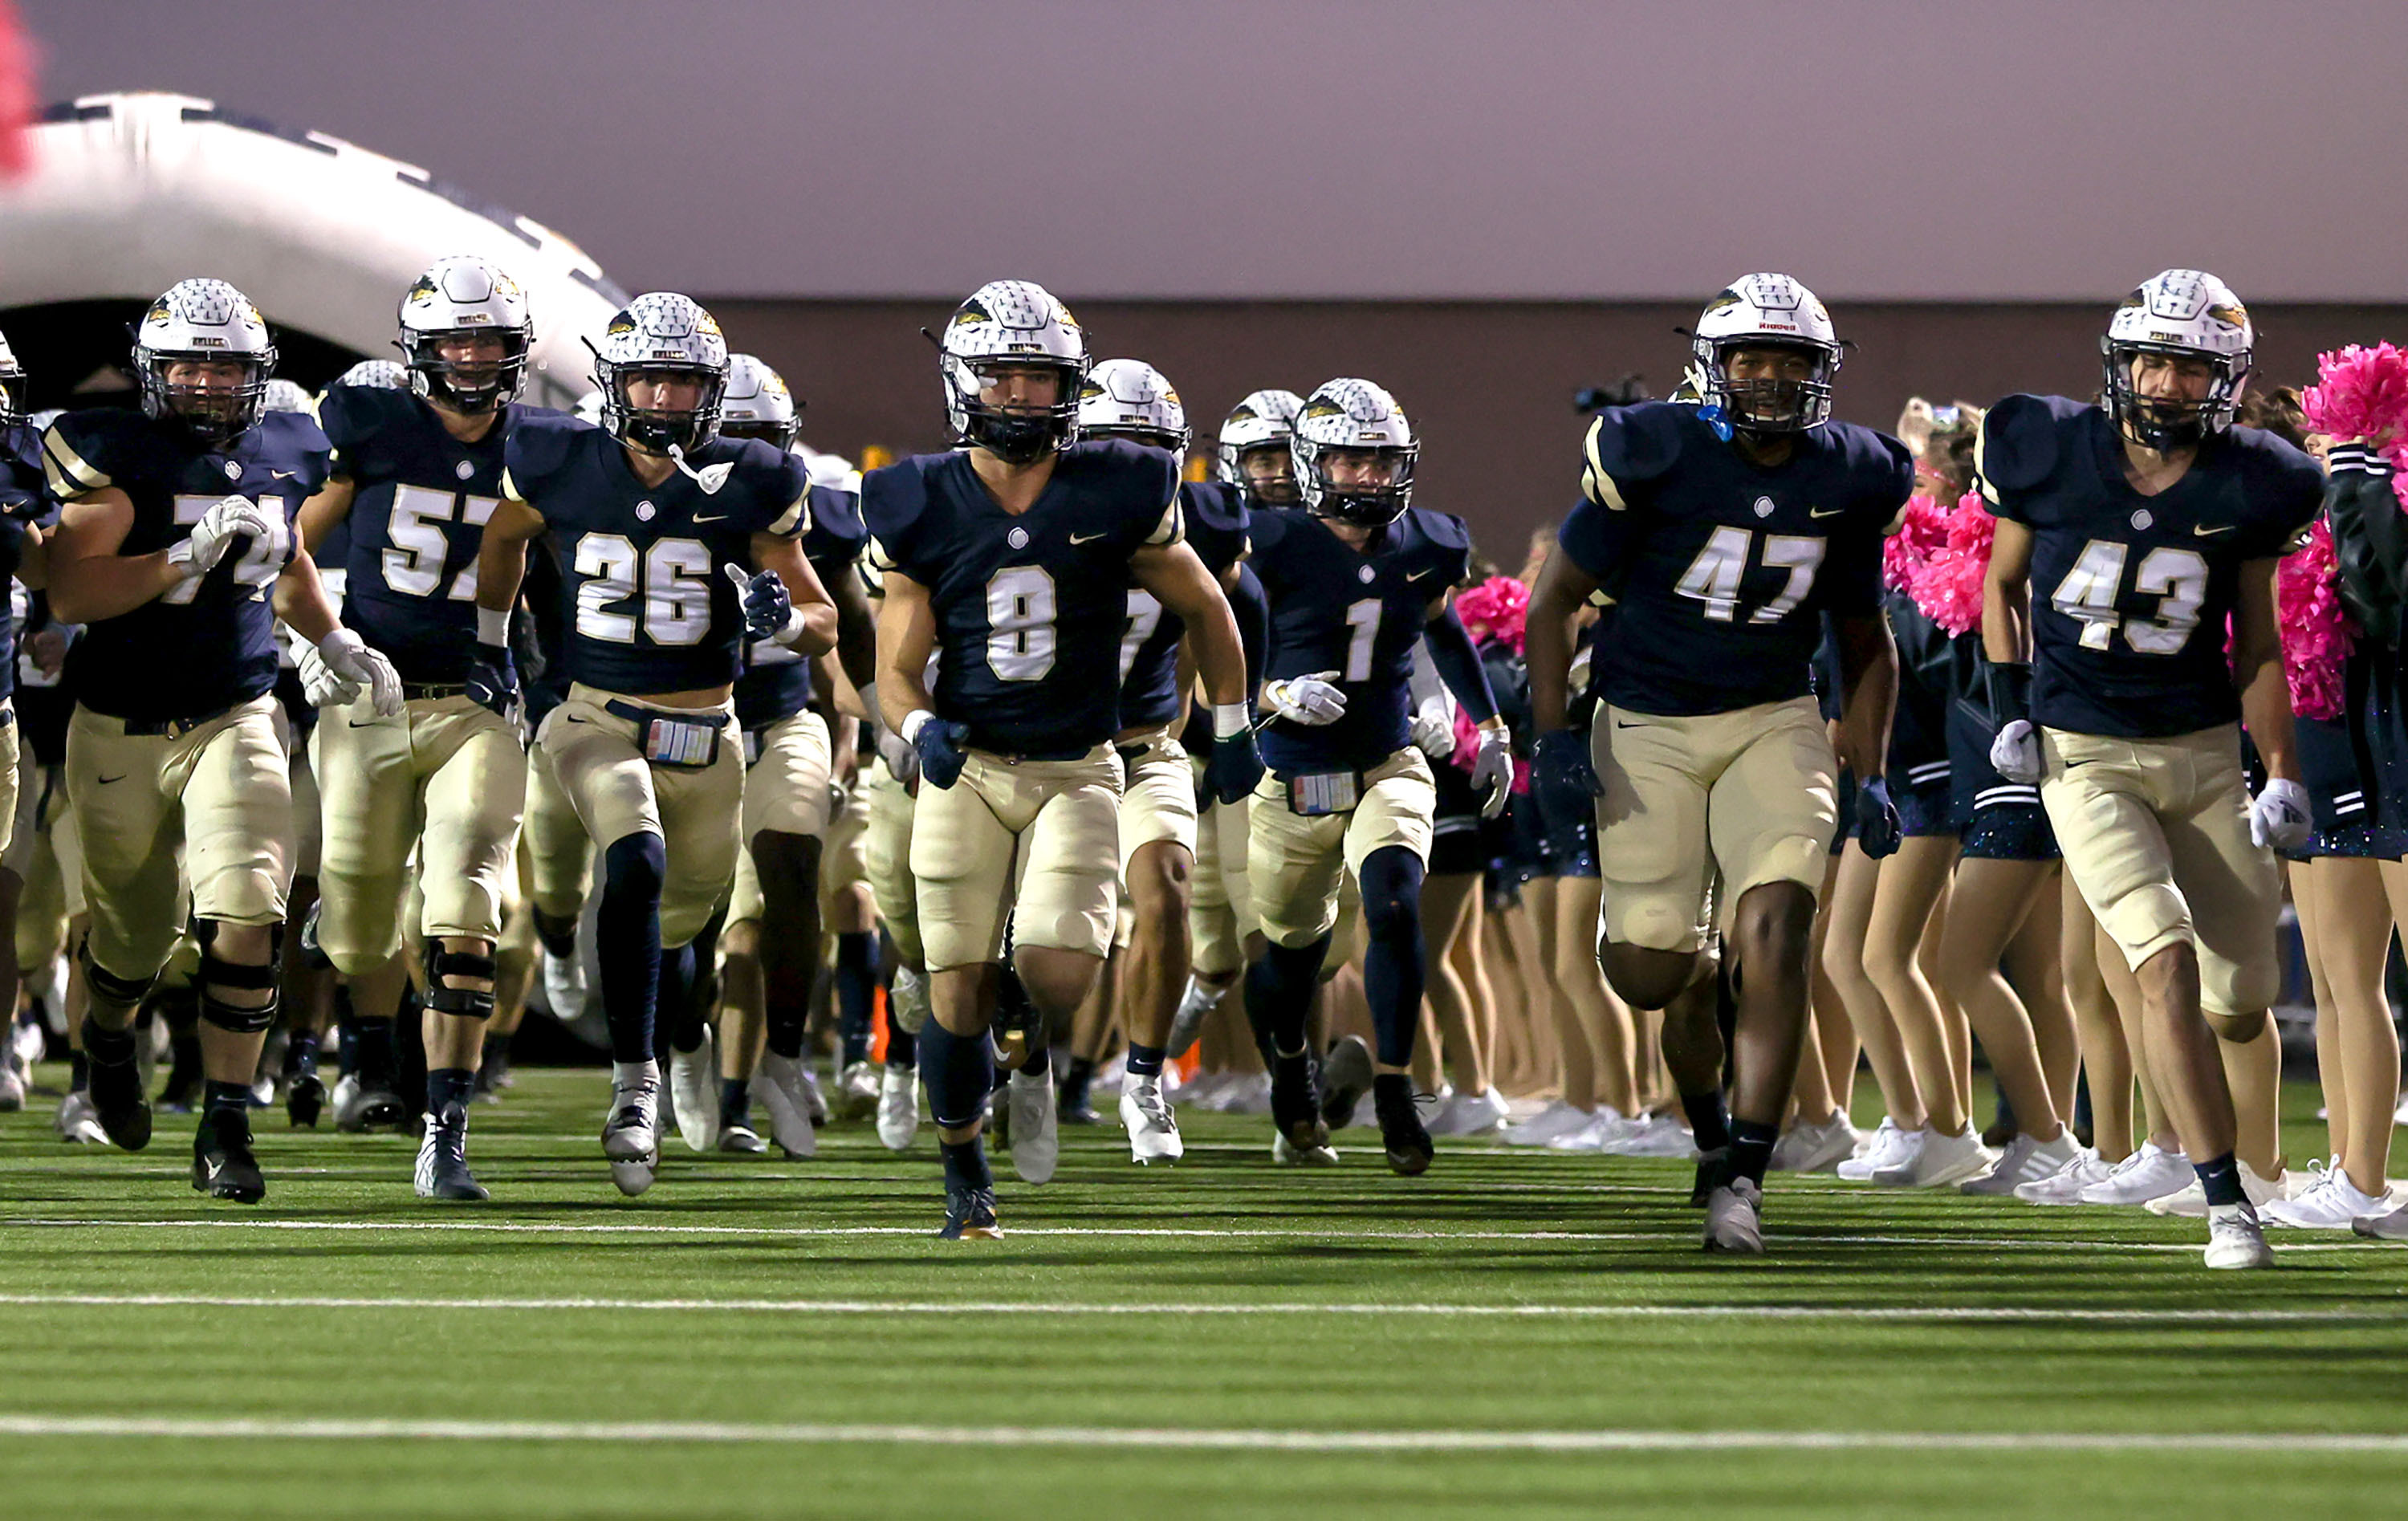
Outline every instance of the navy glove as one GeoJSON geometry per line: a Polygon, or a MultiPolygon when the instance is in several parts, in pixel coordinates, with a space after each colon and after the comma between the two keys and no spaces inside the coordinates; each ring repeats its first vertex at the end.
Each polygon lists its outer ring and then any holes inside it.
{"type": "Polygon", "coordinates": [[[479,642],[466,680],[466,688],[470,699],[507,719],[514,719],[521,701],[521,691],[512,653],[508,647],[479,642]]]}
{"type": "Polygon", "coordinates": [[[1534,747],[1531,782],[1542,821],[1550,837],[1562,838],[1576,830],[1581,821],[1593,815],[1594,800],[1603,792],[1591,762],[1586,738],[1575,730],[1564,729],[1540,734],[1534,747]]]}
{"type": "Polygon", "coordinates": [[[1859,844],[1868,857],[1878,860],[1895,854],[1902,839],[1902,825],[1897,810],[1890,798],[1885,779],[1858,782],[1856,796],[1856,829],[1859,844]]]}
{"type": "Polygon", "coordinates": [[[787,633],[793,612],[790,595],[782,581],[772,571],[762,571],[747,579],[739,567],[730,564],[724,567],[728,579],[737,590],[748,637],[757,639],[776,639],[787,633]]]}
{"type": "Polygon", "coordinates": [[[1215,739],[1207,767],[1207,782],[1214,796],[1225,805],[1234,804],[1252,795],[1267,770],[1260,755],[1254,731],[1250,727],[1215,739]]]}
{"type": "Polygon", "coordinates": [[[919,760],[921,779],[939,788],[949,788],[957,781],[967,760],[967,737],[969,731],[967,724],[944,721],[929,713],[915,728],[911,742],[919,760]]]}

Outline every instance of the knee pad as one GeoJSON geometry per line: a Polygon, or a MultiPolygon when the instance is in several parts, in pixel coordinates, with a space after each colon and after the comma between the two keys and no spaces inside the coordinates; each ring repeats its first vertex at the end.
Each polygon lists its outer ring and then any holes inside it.
{"type": "Polygon", "coordinates": [[[108,1001],[131,1007],[137,1006],[147,997],[156,980],[157,972],[137,979],[120,977],[100,967],[92,957],[88,933],[78,948],[78,958],[83,968],[89,988],[108,1001]]]}
{"type": "Polygon", "coordinates": [[[206,1022],[235,1033],[262,1034],[273,1025],[278,1013],[284,926],[281,923],[267,926],[270,938],[270,959],[264,965],[235,963],[216,956],[212,948],[222,927],[217,921],[194,918],[189,930],[201,952],[196,978],[200,990],[200,1014],[206,1022]],[[224,989],[267,992],[268,997],[257,1008],[232,1004],[219,995],[224,989]]]}
{"type": "Polygon", "coordinates": [[[609,847],[605,854],[604,899],[657,903],[665,889],[666,865],[665,842],[661,836],[646,831],[624,837],[609,847]]]}
{"type": "Polygon", "coordinates": [[[494,1011],[495,997],[490,986],[482,990],[450,987],[445,979],[452,977],[475,979],[493,983],[497,968],[493,954],[454,952],[445,949],[440,940],[431,938],[424,942],[422,958],[426,979],[425,1007],[447,1015],[478,1019],[489,1018],[494,1011]]]}
{"type": "Polygon", "coordinates": [[[272,994],[267,1002],[256,1008],[240,1006],[226,1002],[211,990],[205,988],[200,997],[200,1017],[208,1024],[236,1034],[263,1034],[272,1027],[280,1012],[280,999],[272,994]]]}

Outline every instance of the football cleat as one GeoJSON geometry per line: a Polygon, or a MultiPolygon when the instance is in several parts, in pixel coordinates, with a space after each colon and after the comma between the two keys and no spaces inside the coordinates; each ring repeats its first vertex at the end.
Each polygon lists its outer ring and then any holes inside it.
{"type": "Polygon", "coordinates": [[[846,1065],[838,1078],[834,1106],[838,1117],[847,1121],[857,1121],[872,1117],[877,1110],[881,1095],[880,1067],[864,1060],[846,1065]]]}
{"type": "Polygon", "coordinates": [[[1860,1137],[1845,1114],[1838,1114],[1820,1125],[1797,1124],[1784,1133],[1774,1147],[1770,1166],[1775,1170],[1793,1172],[1812,1172],[1828,1170],[1854,1156],[1860,1137]]]}
{"type": "Polygon", "coordinates": [[[449,1105],[441,1114],[423,1114],[423,1131],[414,1168],[414,1191],[420,1198],[479,1202],[490,1198],[489,1191],[475,1180],[466,1160],[466,1112],[461,1105],[449,1105]]]}
{"type": "Polygon", "coordinates": [[[1316,1084],[1316,1074],[1309,1055],[1277,1055],[1272,1064],[1269,1099],[1275,1135],[1274,1159],[1287,1165],[1324,1165],[1336,1160],[1316,1084]]]}
{"type": "Polygon", "coordinates": [[[99,1123],[88,1094],[82,1091],[72,1091],[64,1097],[54,1115],[54,1128],[61,1141],[67,1143],[101,1145],[109,1143],[109,1139],[99,1123]]]}
{"type": "Polygon", "coordinates": [[[2209,1241],[2204,1252],[2204,1266],[2217,1270],[2243,1270],[2272,1267],[2273,1255],[2266,1242],[2258,1215],[2250,1204],[2211,1206],[2208,1212],[2209,1241]]]}
{"type": "Polygon", "coordinates": [[[576,1021],[585,1012],[589,989],[581,955],[575,951],[565,956],[554,955],[546,950],[541,955],[543,983],[549,1007],[555,1019],[565,1024],[576,1021]]]}
{"type": "Polygon", "coordinates": [[[204,1113],[195,1131],[192,1177],[194,1188],[211,1197],[244,1203],[255,1203],[262,1199],[267,1188],[252,1152],[251,1137],[247,1112],[234,1109],[212,1109],[204,1113]]]}
{"type": "Polygon", "coordinates": [[[322,1115],[327,1098],[327,1089],[313,1067],[295,1071],[286,1084],[285,1102],[289,1126],[294,1128],[315,1128],[322,1115]]]}
{"type": "Polygon", "coordinates": [[[0,1112],[15,1112],[22,1110],[27,1095],[27,1085],[24,1075],[19,1070],[13,1060],[0,1059],[0,1112]]]}
{"type": "Polygon", "coordinates": [[[957,1188],[949,1186],[947,1190],[947,1213],[944,1227],[938,1234],[940,1240],[1000,1240],[1003,1234],[997,1221],[995,1194],[992,1189],[957,1188]]]}
{"type": "Polygon", "coordinates": [[[706,1026],[698,1046],[692,1052],[672,1051],[669,1094],[678,1130],[689,1149],[698,1154],[715,1150],[719,1137],[718,1105],[714,1086],[718,1069],[713,1035],[706,1026]]]}
{"type": "Polygon", "coordinates": [[[1285,1132],[1275,1133],[1272,1153],[1274,1163],[1281,1166],[1319,1167],[1336,1165],[1340,1159],[1340,1153],[1329,1143],[1326,1130],[1316,1118],[1309,1127],[1301,1127],[1294,1140],[1285,1132]]]}
{"type": "Polygon", "coordinates": [[[1118,1103],[1120,1117],[1129,1140],[1133,1162],[1143,1166],[1156,1161],[1176,1162],[1183,1156],[1183,1142],[1168,1101],[1163,1098],[1161,1078],[1132,1075],[1125,1085],[1118,1103]]]}
{"type": "Polygon", "coordinates": [[[624,1076],[614,1075],[612,1098],[601,1138],[615,1185],[627,1197],[637,1197],[647,1191],[653,1182],[659,1160],[657,1117],[660,1086],[656,1064],[649,1062],[623,1066],[624,1076]]]}
{"type": "Polygon", "coordinates": [[[1349,1035],[1333,1043],[1320,1069],[1318,1080],[1321,1096],[1318,1112],[1328,1128],[1341,1128],[1351,1122],[1360,1098],[1373,1086],[1374,1068],[1370,1047],[1359,1036],[1349,1035]]]}
{"type": "Polygon", "coordinates": [[[1384,1075],[1375,1080],[1373,1094],[1385,1158],[1393,1171],[1401,1176],[1417,1176],[1426,1171],[1436,1154],[1431,1139],[1419,1115],[1417,1099],[1409,1078],[1399,1075],[1384,1075]]]}
{"type": "Polygon", "coordinates": [[[757,1068],[751,1092],[761,1099],[770,1120],[771,1137],[789,1158],[807,1158],[816,1155],[816,1136],[810,1103],[816,1093],[807,1058],[783,1056],[774,1052],[765,1052],[757,1068]]]}
{"type": "Polygon", "coordinates": [[[372,1085],[355,1072],[342,1074],[332,1092],[336,1127],[345,1133],[398,1129],[405,1117],[405,1108],[398,1096],[379,1081],[372,1085]]]}
{"type": "Polygon", "coordinates": [[[1049,1182],[1055,1171],[1059,1150],[1055,1095],[1051,1072],[1034,1075],[1017,1070],[1010,1072],[1006,1084],[1006,1106],[1009,1111],[1009,1152],[1016,1173],[1023,1181],[1036,1185],[1049,1182]]]}
{"type": "Polygon", "coordinates": [[[91,1061],[88,1097],[93,1117],[109,1143],[124,1150],[137,1152],[148,1146],[151,1136],[152,1119],[150,1107],[144,1094],[138,1066],[131,1061],[110,1064],[91,1061]]]}
{"type": "Polygon", "coordinates": [[[737,1155],[758,1155],[766,1153],[768,1145],[749,1124],[739,1121],[720,1128],[716,1141],[716,1148],[719,1152],[737,1155]]]}
{"type": "Polygon", "coordinates": [[[898,1153],[908,1148],[915,1137],[920,1122],[916,1072],[911,1069],[888,1065],[882,1071],[876,1130],[882,1144],[898,1153]]]}
{"type": "Polygon", "coordinates": [[[1749,1256],[1762,1255],[1761,1190],[1753,1181],[1742,1177],[1731,1179],[1714,1189],[1705,1202],[1706,1219],[1702,1245],[1707,1253],[1749,1256]]]}

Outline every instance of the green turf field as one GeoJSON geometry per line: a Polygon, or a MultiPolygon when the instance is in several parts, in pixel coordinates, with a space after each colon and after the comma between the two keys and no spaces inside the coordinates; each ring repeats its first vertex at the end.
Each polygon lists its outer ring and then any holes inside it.
{"type": "MultiPolygon", "coordinates": [[[[200,1201],[186,1184],[191,1120],[165,1116],[143,1155],[65,1148],[51,1138],[49,1098],[0,1121],[0,1517],[478,1516],[1194,1515],[2367,1515],[2408,1507],[2408,1254],[2345,1236],[2283,1234],[2278,1271],[2216,1276],[2199,1265],[2200,1223],[1776,1179],[1768,1202],[1769,1259],[1737,1264],[1698,1253],[1684,1165],[1567,1158],[1456,1141],[1424,1180],[1390,1178],[1362,1131],[1338,1171],[1274,1170],[1264,1121],[1188,1116],[1189,1162],[1171,1171],[1132,1169],[1115,1127],[1070,1136],[1058,1181],[1039,1191],[1002,1183],[1003,1243],[943,1244],[931,1135],[897,1158],[861,1126],[831,1129],[813,1162],[693,1157],[672,1138],[660,1184],[638,1202],[617,1197],[597,1151],[603,1074],[525,1072],[505,1106],[478,1110],[471,1155],[495,1202],[437,1208],[409,1197],[409,1141],[286,1132],[280,1112],[260,1117],[270,1198],[258,1209],[200,1201]]],[[[2320,1126],[2291,1132],[2293,1164],[2320,1149],[2320,1126]]]]}

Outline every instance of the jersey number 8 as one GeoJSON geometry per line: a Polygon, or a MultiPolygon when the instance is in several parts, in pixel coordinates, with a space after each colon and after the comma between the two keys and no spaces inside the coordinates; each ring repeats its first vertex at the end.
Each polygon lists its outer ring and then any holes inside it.
{"type": "Polygon", "coordinates": [[[2157,619],[2122,618],[2116,610],[2128,547],[2121,542],[2090,540],[2050,597],[2057,610],[2083,625],[2078,643],[2086,650],[2107,651],[2119,626],[2129,648],[2138,653],[2178,654],[2200,624],[2209,576],[2206,560],[2196,551],[2164,545],[2143,555],[2134,574],[2134,591],[2158,596],[2157,619]]]}
{"type": "Polygon", "coordinates": [[[986,587],[987,660],[993,673],[1000,680],[1021,682],[1042,681],[1052,670],[1055,662],[1057,602],[1055,585],[1050,572],[1037,566],[1001,567],[990,580],[986,587]]]}

